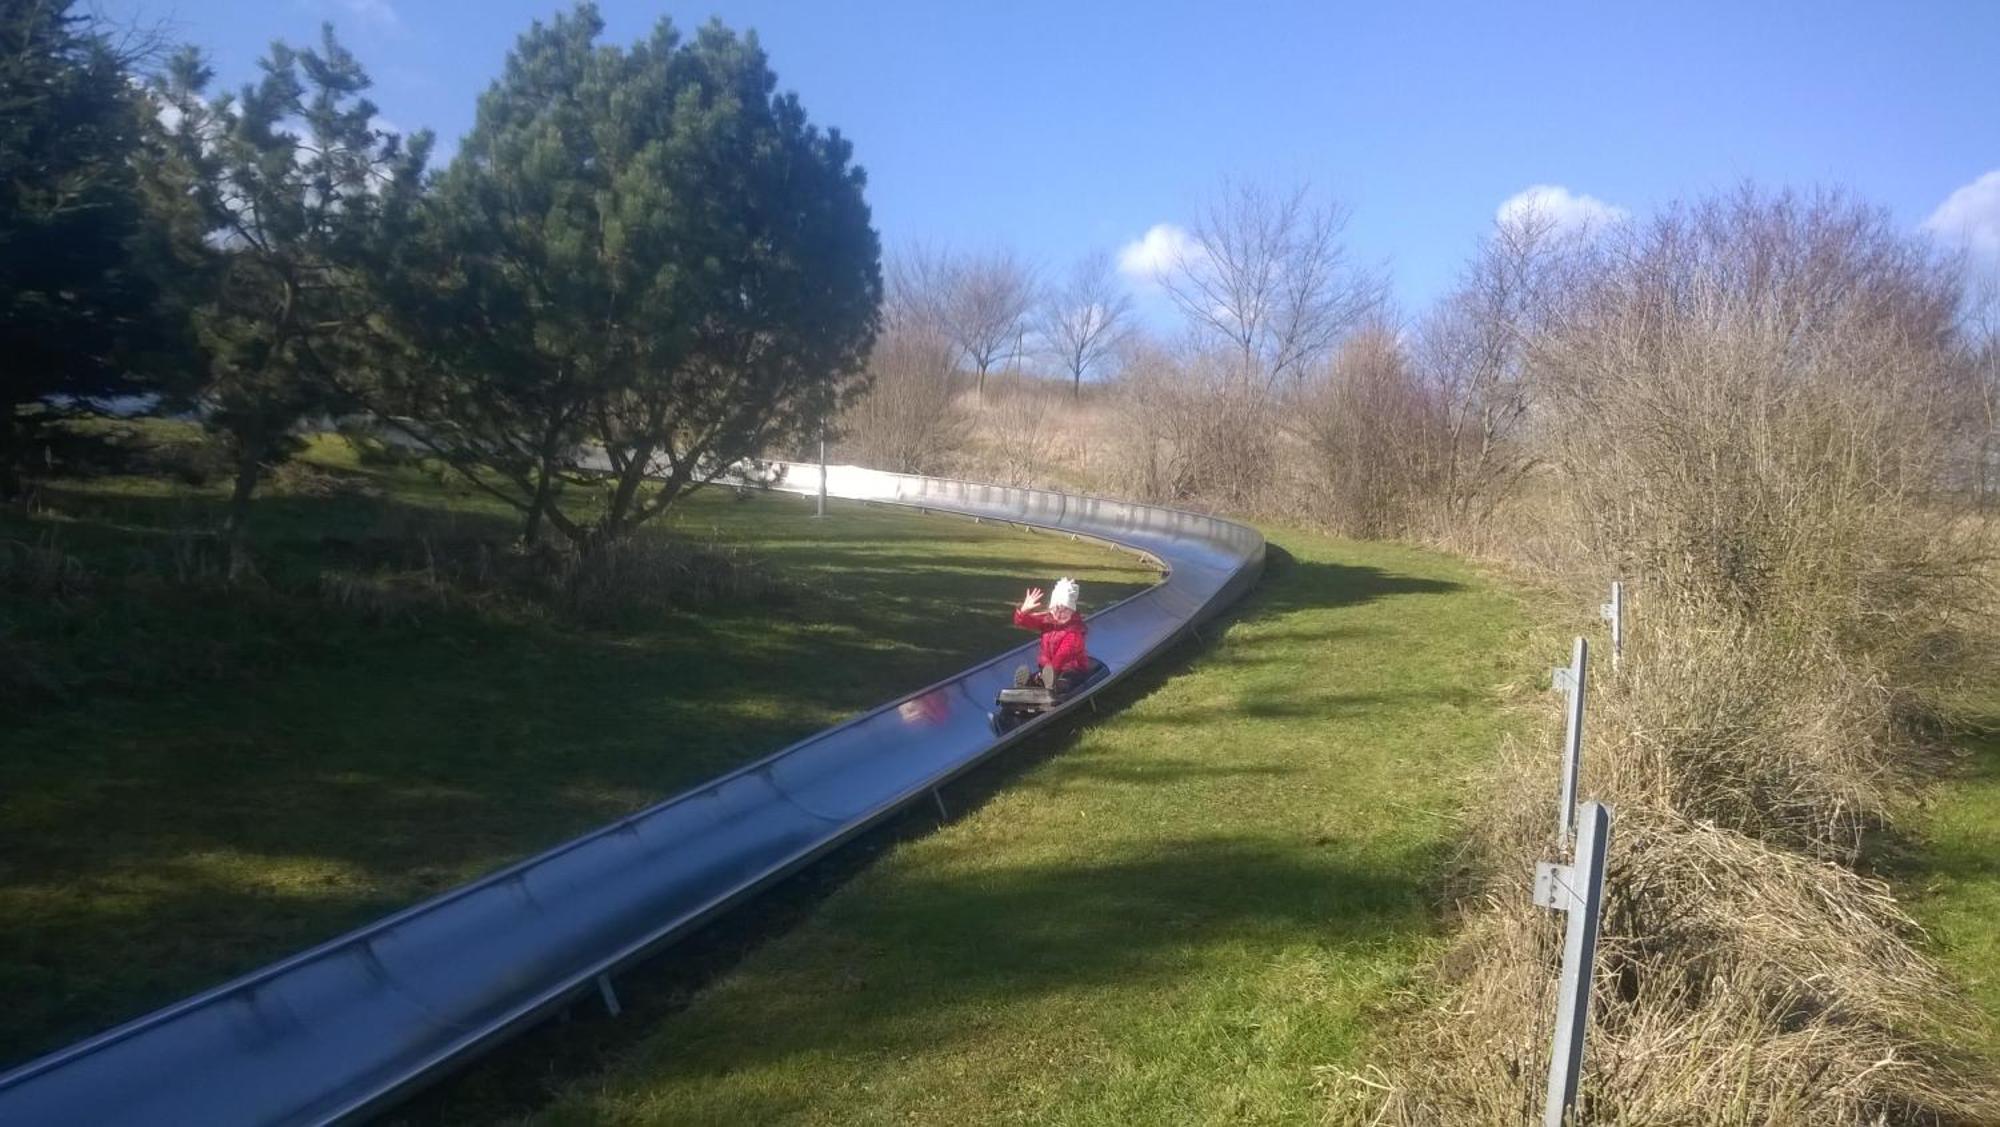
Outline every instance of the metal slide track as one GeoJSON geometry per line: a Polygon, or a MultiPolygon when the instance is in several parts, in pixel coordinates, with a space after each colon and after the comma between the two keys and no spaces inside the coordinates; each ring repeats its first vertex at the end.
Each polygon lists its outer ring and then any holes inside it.
{"type": "MultiPolygon", "coordinates": [[[[1032,642],[530,859],[0,1076],[0,1126],[199,1126],[324,1124],[377,1111],[595,987],[597,980],[689,932],[715,914],[838,845],[1038,728],[1040,719],[998,738],[987,724],[990,704],[1032,642]]],[[[1264,540],[1244,524],[1169,509],[1056,493],[835,467],[826,476],[831,497],[904,505],[1070,532],[1144,552],[1169,569],[1165,581],[1089,616],[1092,653],[1110,667],[1112,684],[1247,590],[1263,569],[1264,540]]],[[[817,465],[784,464],[774,489],[813,494],[821,483],[817,465]]]]}

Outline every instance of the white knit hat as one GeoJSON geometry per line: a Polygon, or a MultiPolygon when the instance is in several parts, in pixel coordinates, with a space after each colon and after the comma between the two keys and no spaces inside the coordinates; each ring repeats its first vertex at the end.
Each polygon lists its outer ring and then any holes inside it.
{"type": "Polygon", "coordinates": [[[1074,611],[1077,605],[1079,590],[1078,584],[1068,576],[1057,579],[1051,592],[1049,605],[1051,610],[1058,608],[1065,608],[1074,611]]]}

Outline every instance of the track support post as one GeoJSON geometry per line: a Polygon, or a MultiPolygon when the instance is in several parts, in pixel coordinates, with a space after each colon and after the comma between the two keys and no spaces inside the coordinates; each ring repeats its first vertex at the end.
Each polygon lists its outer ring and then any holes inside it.
{"type": "Polygon", "coordinates": [[[1588,642],[1582,636],[1575,638],[1571,665],[1554,669],[1552,680],[1555,688],[1567,693],[1566,721],[1558,815],[1558,843],[1566,849],[1575,833],[1576,797],[1580,783],[1581,751],[1587,684],[1588,642]]]}
{"type": "Polygon", "coordinates": [[[1583,806],[1576,848],[1570,865],[1541,862],[1537,866],[1533,897],[1535,904],[1567,914],[1562,962],[1543,1121],[1544,1127],[1566,1127],[1577,1096],[1586,1038],[1595,955],[1602,909],[1605,866],[1611,832],[1611,810],[1600,802],[1590,801],[1583,806]]]}
{"type": "Polygon", "coordinates": [[[1611,665],[1614,675],[1621,669],[1624,614],[1623,582],[1615,580],[1611,583],[1610,600],[1600,606],[1600,615],[1608,622],[1611,642],[1611,665]]]}

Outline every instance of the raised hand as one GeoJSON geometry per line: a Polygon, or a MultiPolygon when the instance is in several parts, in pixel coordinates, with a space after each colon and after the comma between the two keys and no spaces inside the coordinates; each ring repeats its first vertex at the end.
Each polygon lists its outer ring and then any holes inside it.
{"type": "Polygon", "coordinates": [[[1044,594],[1043,590],[1039,588],[1029,588],[1019,609],[1025,612],[1033,610],[1040,602],[1044,594]]]}

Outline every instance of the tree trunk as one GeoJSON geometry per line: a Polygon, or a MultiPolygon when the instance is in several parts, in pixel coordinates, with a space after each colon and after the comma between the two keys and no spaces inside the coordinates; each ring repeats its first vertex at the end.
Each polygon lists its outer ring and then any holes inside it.
{"type": "Polygon", "coordinates": [[[18,407],[10,404],[0,409],[5,414],[0,414],[0,500],[13,500],[25,495],[25,483],[22,466],[27,454],[27,430],[13,418],[18,407]]]}
{"type": "Polygon", "coordinates": [[[248,543],[248,524],[254,491],[261,475],[261,464],[264,445],[261,440],[239,436],[237,444],[236,469],[233,488],[226,512],[224,531],[229,550],[229,577],[233,580],[249,570],[251,565],[248,543]]]}
{"type": "Polygon", "coordinates": [[[535,492],[527,514],[523,535],[523,543],[529,547],[537,546],[541,540],[545,509],[549,503],[551,488],[551,472],[548,459],[543,458],[539,465],[535,492]]]}

